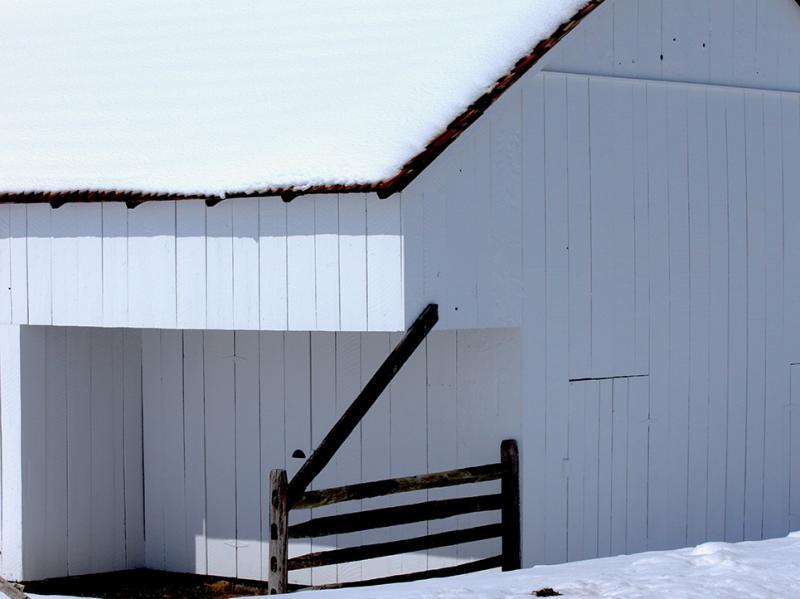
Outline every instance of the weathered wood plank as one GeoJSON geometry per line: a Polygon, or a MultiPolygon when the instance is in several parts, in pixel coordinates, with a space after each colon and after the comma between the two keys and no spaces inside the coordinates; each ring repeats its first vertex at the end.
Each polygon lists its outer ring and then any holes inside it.
{"type": "Polygon", "coordinates": [[[368,510],[356,513],[317,518],[289,527],[289,538],[315,537],[374,529],[416,522],[446,518],[464,514],[497,510],[502,508],[502,494],[491,494],[464,498],[430,501],[418,504],[368,510]]]}
{"type": "Polygon", "coordinates": [[[346,501],[357,500],[419,490],[475,483],[501,479],[505,468],[501,463],[420,475],[393,479],[389,479],[307,492],[301,496],[291,508],[314,508],[346,501]]]}
{"type": "Polygon", "coordinates": [[[269,519],[270,523],[269,540],[269,573],[268,578],[270,594],[280,594],[286,592],[288,579],[287,559],[288,551],[288,537],[287,530],[288,526],[287,491],[287,480],[286,471],[281,469],[275,469],[270,472],[270,498],[269,519]]]}
{"type": "Polygon", "coordinates": [[[414,552],[433,548],[450,546],[468,542],[493,538],[500,536],[503,531],[503,524],[491,524],[462,530],[452,530],[446,532],[389,542],[372,544],[329,551],[317,552],[290,559],[288,563],[288,570],[316,567],[347,562],[363,560],[414,552]]]}
{"type": "Polygon", "coordinates": [[[517,444],[516,440],[504,440],[501,445],[501,463],[504,467],[501,486],[501,494],[503,498],[502,513],[502,555],[503,559],[502,566],[503,572],[521,569],[520,508],[519,475],[519,457],[517,444]]]}
{"type": "Polygon", "coordinates": [[[289,483],[289,506],[291,507],[300,495],[327,464],[391,381],[395,375],[425,338],[438,320],[438,307],[431,303],[421,314],[403,338],[378,369],[358,396],[289,483]]]}

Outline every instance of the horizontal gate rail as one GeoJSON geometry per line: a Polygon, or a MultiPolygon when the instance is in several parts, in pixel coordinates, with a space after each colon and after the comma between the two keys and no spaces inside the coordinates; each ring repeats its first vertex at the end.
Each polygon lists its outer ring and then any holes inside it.
{"type": "Polygon", "coordinates": [[[446,547],[471,542],[499,537],[502,533],[502,525],[498,523],[460,530],[455,530],[413,538],[348,548],[311,553],[288,560],[288,569],[293,570],[344,563],[419,551],[441,547],[446,547]]]}
{"type": "Polygon", "coordinates": [[[404,554],[490,539],[501,538],[502,555],[472,561],[449,567],[360,581],[322,585],[313,588],[337,588],[408,581],[449,576],[500,567],[505,571],[517,569],[521,566],[520,543],[519,475],[517,446],[515,441],[507,440],[502,442],[499,463],[422,475],[376,481],[301,493],[292,506],[289,501],[289,483],[284,470],[273,470],[270,476],[270,595],[289,591],[287,573],[291,570],[298,570],[404,554]],[[324,537],[449,518],[466,514],[500,510],[500,522],[405,539],[314,552],[291,558],[287,557],[288,540],[324,537]],[[289,510],[315,508],[350,501],[443,487],[481,483],[488,481],[500,481],[500,493],[477,495],[457,498],[421,501],[416,503],[313,518],[290,526],[288,520],[289,510]]]}
{"type": "Polygon", "coordinates": [[[390,479],[307,492],[293,505],[291,509],[314,508],[349,501],[365,499],[399,493],[490,481],[500,479],[505,471],[505,467],[500,463],[422,475],[402,478],[390,479]]]}
{"type": "Polygon", "coordinates": [[[312,519],[288,527],[288,538],[313,538],[368,530],[425,521],[442,519],[465,514],[497,510],[502,509],[502,494],[493,494],[462,498],[429,501],[422,503],[377,509],[312,519]]]}

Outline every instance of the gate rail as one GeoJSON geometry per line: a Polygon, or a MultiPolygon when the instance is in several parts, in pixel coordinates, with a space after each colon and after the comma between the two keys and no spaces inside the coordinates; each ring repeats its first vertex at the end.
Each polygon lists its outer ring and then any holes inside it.
{"type": "Polygon", "coordinates": [[[333,588],[398,582],[455,575],[498,567],[506,571],[520,569],[519,457],[516,440],[506,440],[501,443],[501,459],[499,463],[408,477],[383,480],[305,492],[290,504],[286,470],[273,470],[270,474],[270,550],[269,579],[270,595],[288,591],[288,571],[370,559],[500,537],[502,541],[501,555],[448,567],[356,582],[325,585],[316,588],[333,588]],[[324,551],[288,558],[288,539],[313,538],[446,518],[460,515],[488,511],[501,511],[499,523],[399,540],[324,551]],[[289,510],[315,508],[344,502],[436,488],[466,485],[494,480],[501,480],[501,493],[429,501],[315,518],[292,526],[288,525],[289,510]]]}

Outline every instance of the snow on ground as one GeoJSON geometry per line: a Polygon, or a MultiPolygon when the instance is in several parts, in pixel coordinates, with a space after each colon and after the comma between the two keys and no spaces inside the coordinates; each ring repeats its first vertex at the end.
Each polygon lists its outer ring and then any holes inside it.
{"type": "MultiPolygon", "coordinates": [[[[703,544],[695,548],[646,553],[551,566],[542,566],[510,573],[492,571],[450,578],[366,588],[300,592],[290,595],[293,599],[530,599],[534,592],[548,587],[560,592],[565,598],[676,599],[735,599],[800,598],[800,532],[795,532],[786,538],[734,544],[715,542],[703,544]]],[[[77,599],[66,597],[30,595],[31,599],[77,599]]]]}
{"type": "Polygon", "coordinates": [[[568,598],[681,598],[729,598],[745,599],[768,598],[800,598],[800,531],[781,539],[733,544],[714,542],[693,548],[600,559],[553,566],[544,566],[508,573],[494,571],[451,578],[359,589],[345,589],[333,591],[311,591],[292,594],[293,599],[530,599],[532,592],[549,586],[568,598]]]}
{"type": "Polygon", "coordinates": [[[217,194],[280,187],[377,182],[390,177],[522,57],[585,4],[586,0],[342,0],[321,3],[315,0],[229,0],[225,2],[126,0],[111,3],[99,0],[9,0],[3,3],[0,42],[0,132],[0,192],[57,191],[88,189],[217,194]]]}

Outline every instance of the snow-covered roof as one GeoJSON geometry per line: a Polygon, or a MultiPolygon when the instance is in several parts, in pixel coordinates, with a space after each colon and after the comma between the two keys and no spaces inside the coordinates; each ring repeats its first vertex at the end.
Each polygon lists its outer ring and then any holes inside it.
{"type": "Polygon", "coordinates": [[[495,98],[602,0],[336,0],[230,0],[216,3],[185,0],[128,0],[110,3],[97,0],[7,0],[0,21],[0,81],[0,198],[92,191],[193,196],[222,196],[352,189],[394,191],[423,168],[495,98]]]}

